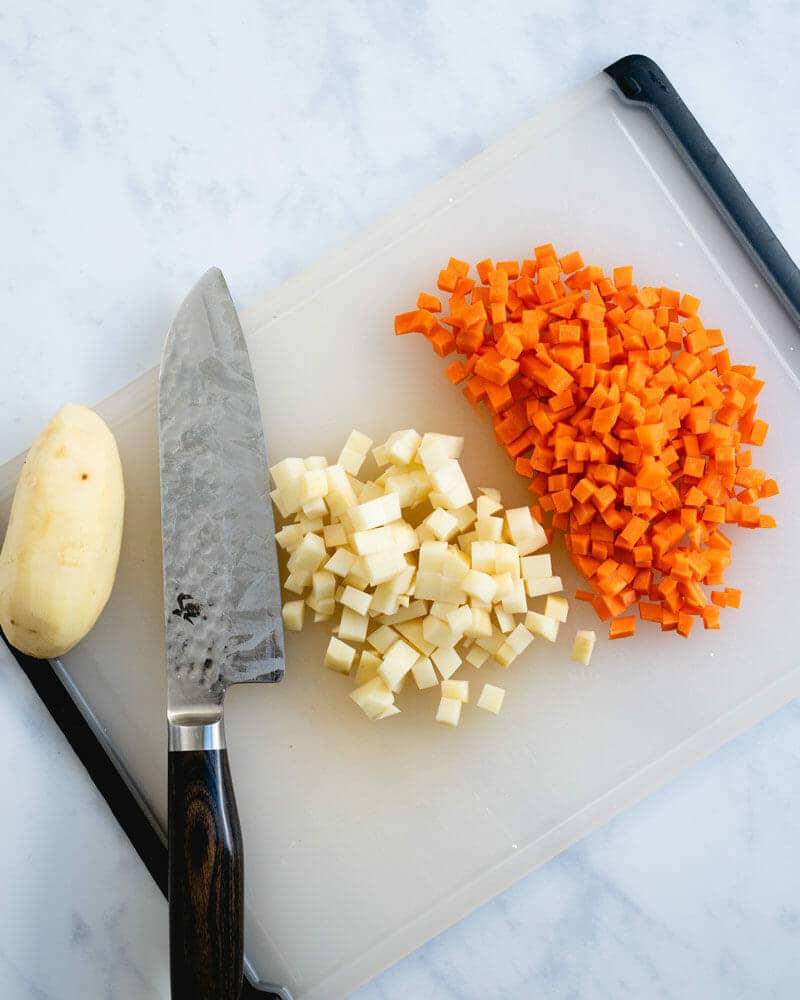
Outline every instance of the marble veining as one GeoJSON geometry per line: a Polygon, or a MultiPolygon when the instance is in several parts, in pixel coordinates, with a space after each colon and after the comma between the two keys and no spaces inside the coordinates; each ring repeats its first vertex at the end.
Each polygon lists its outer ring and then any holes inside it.
{"type": "MultiPolygon", "coordinates": [[[[655,12],[637,0],[621,0],[610,8],[575,0],[546,7],[514,0],[487,5],[423,2],[243,0],[224,9],[182,1],[56,5],[44,0],[9,0],[0,12],[0,89],[4,98],[4,152],[0,162],[0,461],[21,450],[62,401],[101,399],[155,363],[176,304],[209,264],[222,265],[239,305],[247,303],[454,167],[560,94],[628,51],[646,51],[663,65],[794,257],[800,259],[800,132],[794,124],[794,96],[800,88],[800,16],[792,0],[699,4],[676,0],[655,12]]],[[[357,1000],[466,1000],[490,998],[568,1000],[728,1000],[796,997],[800,992],[800,865],[800,706],[794,703],[359,989],[357,1000]]],[[[14,661],[0,651],[0,739],[6,764],[0,779],[6,802],[0,858],[0,996],[15,1000],[145,1000],[168,997],[166,905],[14,661]]]]}

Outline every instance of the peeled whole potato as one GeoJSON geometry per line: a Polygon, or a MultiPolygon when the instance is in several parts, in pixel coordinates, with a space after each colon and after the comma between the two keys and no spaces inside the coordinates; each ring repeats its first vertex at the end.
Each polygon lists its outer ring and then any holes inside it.
{"type": "Polygon", "coordinates": [[[26,458],[16,488],[6,536],[0,556],[0,625],[10,643],[22,652],[38,658],[56,657],[68,651],[91,630],[111,594],[120,552],[124,510],[124,487],[120,460],[114,436],[101,418],[92,410],[82,405],[64,405],[37,437],[26,458]]]}

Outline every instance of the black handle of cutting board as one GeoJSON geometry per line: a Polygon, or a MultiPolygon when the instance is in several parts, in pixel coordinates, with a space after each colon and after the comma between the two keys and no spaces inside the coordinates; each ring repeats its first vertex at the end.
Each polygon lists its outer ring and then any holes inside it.
{"type": "Polygon", "coordinates": [[[239,1000],[243,982],[243,857],[242,838],[226,749],[207,750],[170,750],[168,763],[170,962],[171,1000],[239,1000]]]}
{"type": "Polygon", "coordinates": [[[659,66],[648,56],[633,54],[623,57],[606,68],[605,72],[613,79],[622,95],[628,101],[641,104],[651,112],[740,243],[754,262],[796,324],[800,327],[800,271],[659,66]]]}

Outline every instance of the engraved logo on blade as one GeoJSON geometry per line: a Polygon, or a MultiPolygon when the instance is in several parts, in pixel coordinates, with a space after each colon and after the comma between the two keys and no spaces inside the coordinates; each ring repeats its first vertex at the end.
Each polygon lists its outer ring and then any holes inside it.
{"type": "Polygon", "coordinates": [[[194,626],[194,619],[198,617],[201,613],[201,608],[199,604],[193,601],[191,594],[179,593],[177,597],[177,607],[171,612],[175,616],[180,617],[194,626]]]}

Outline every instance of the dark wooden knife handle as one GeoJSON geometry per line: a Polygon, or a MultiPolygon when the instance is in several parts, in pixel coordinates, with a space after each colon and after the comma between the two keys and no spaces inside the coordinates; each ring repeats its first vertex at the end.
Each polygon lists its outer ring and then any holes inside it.
{"type": "Polygon", "coordinates": [[[172,1000],[239,1000],[243,978],[243,859],[242,840],[226,749],[170,750],[168,771],[170,966],[172,1000]]]}

